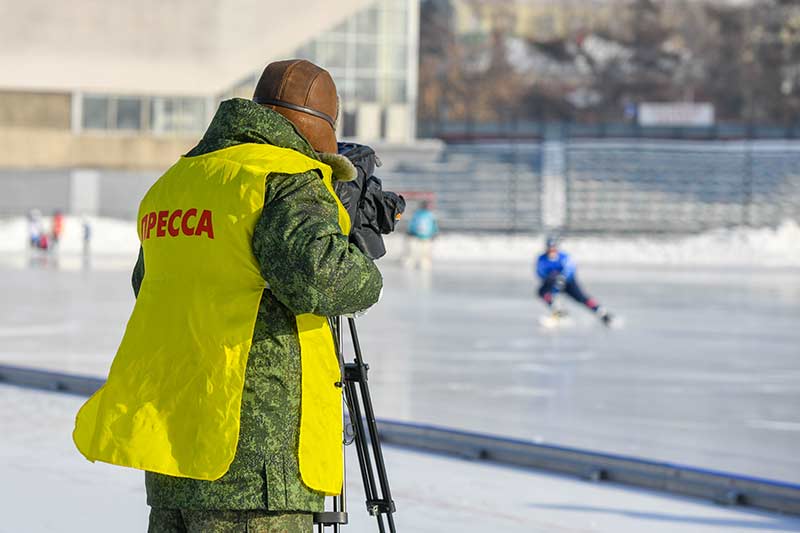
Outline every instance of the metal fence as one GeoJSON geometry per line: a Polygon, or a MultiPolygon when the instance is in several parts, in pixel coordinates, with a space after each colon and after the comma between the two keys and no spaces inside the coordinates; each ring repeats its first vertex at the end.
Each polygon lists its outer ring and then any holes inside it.
{"type": "MultiPolygon", "coordinates": [[[[538,232],[550,227],[569,232],[649,233],[660,232],[688,233],[729,226],[775,226],[787,219],[800,221],[800,141],[780,140],[721,141],[632,139],[610,140],[562,138],[537,141],[462,143],[377,147],[385,165],[377,170],[388,190],[415,192],[434,199],[442,231],[538,232]]],[[[35,208],[46,213],[53,210],[133,219],[140,199],[160,172],[131,172],[104,170],[66,169],[62,170],[0,170],[0,216],[21,215],[35,208]]]]}
{"type": "Polygon", "coordinates": [[[800,123],[788,124],[763,124],[736,122],[722,122],[707,126],[642,126],[632,122],[611,122],[587,123],[547,121],[516,120],[497,122],[454,121],[441,122],[423,120],[418,122],[418,132],[421,137],[443,139],[449,142],[477,142],[490,139],[628,139],[730,140],[757,140],[800,139],[800,123]]]}
{"type": "Polygon", "coordinates": [[[386,188],[401,191],[419,191],[433,193],[440,227],[444,231],[487,231],[526,232],[539,227],[542,219],[541,203],[542,183],[542,146],[537,143],[495,143],[479,144],[448,145],[435,157],[419,161],[411,157],[402,158],[395,164],[379,170],[379,174],[386,184],[386,188]]]}
{"type": "Polygon", "coordinates": [[[391,189],[429,191],[435,194],[440,224],[444,230],[473,231],[535,232],[551,227],[570,232],[646,233],[661,232],[691,233],[719,227],[743,226],[775,226],[788,219],[800,220],[800,141],[688,141],[628,139],[624,140],[549,140],[543,143],[533,142],[446,145],[435,159],[418,162],[406,157],[385,173],[391,189]]]}
{"type": "Polygon", "coordinates": [[[738,142],[636,141],[580,141],[565,144],[565,165],[566,209],[564,226],[568,231],[608,232],[691,232],[720,227],[776,225],[787,219],[800,220],[800,143],[759,141],[738,142]]]}

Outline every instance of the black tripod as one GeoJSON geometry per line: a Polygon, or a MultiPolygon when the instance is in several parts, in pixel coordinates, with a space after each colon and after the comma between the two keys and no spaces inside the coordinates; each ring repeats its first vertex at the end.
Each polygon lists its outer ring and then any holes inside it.
{"type": "MultiPolygon", "coordinates": [[[[354,351],[354,362],[344,363],[340,316],[330,321],[339,360],[342,370],[344,399],[349,414],[349,425],[352,430],[352,439],[345,439],[345,445],[355,443],[366,497],[367,511],[377,519],[379,531],[385,533],[387,524],[389,533],[396,533],[393,515],[395,508],[391,495],[370,395],[367,380],[368,365],[363,362],[354,318],[347,318],[354,351]]],[[[325,527],[332,526],[334,533],[339,533],[341,525],[348,524],[348,516],[346,508],[346,483],[343,482],[342,493],[333,497],[333,511],[314,514],[314,520],[319,533],[323,533],[325,527]]],[[[348,423],[345,419],[346,435],[348,423]]]]}

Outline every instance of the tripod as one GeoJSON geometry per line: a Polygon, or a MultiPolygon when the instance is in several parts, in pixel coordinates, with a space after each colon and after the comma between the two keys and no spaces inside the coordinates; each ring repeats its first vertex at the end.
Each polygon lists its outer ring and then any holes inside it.
{"type": "MultiPolygon", "coordinates": [[[[380,533],[385,533],[387,524],[389,533],[396,533],[393,515],[395,508],[391,495],[367,381],[368,366],[363,361],[354,318],[347,319],[354,351],[354,361],[346,364],[343,357],[342,328],[341,316],[330,320],[338,358],[342,371],[344,400],[349,414],[349,424],[352,429],[352,440],[344,442],[345,446],[355,442],[366,499],[367,513],[376,517],[380,533]]],[[[348,523],[346,500],[346,483],[343,482],[342,492],[333,498],[333,511],[314,514],[314,521],[319,533],[323,533],[326,527],[332,527],[335,533],[339,533],[341,526],[348,523]]],[[[345,419],[345,428],[349,427],[345,419]]]]}

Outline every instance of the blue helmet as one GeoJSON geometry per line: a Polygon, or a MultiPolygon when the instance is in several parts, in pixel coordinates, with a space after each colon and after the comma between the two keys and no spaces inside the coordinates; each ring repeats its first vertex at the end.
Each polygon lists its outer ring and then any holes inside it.
{"type": "Polygon", "coordinates": [[[560,239],[558,236],[554,235],[549,235],[546,239],[546,249],[554,248],[558,247],[560,243],[560,239]]]}

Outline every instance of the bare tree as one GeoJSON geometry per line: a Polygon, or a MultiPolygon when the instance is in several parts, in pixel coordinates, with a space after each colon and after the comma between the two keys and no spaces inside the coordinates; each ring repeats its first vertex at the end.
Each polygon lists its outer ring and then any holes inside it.
{"type": "Polygon", "coordinates": [[[800,0],[757,0],[742,4],[705,0],[609,0],[618,16],[604,23],[587,17],[583,23],[572,18],[567,34],[548,34],[543,41],[534,36],[515,36],[515,3],[505,0],[425,0],[422,5],[420,93],[420,120],[467,120],[505,122],[519,118],[619,121],[626,104],[648,101],[708,101],[714,104],[719,120],[793,124],[800,120],[800,0]],[[478,18],[493,13],[489,33],[460,35],[454,29],[454,8],[457,4],[478,18]],[[549,65],[548,76],[527,72],[512,61],[507,43],[523,38],[528,44],[532,65],[549,65]],[[575,104],[577,93],[584,94],[580,105],[575,104]]]}

